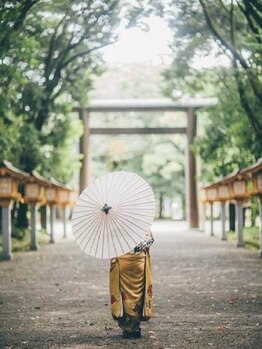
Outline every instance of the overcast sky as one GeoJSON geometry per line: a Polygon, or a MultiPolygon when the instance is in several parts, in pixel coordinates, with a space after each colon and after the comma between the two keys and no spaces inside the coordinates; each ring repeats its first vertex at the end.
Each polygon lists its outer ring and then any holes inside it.
{"type": "Polygon", "coordinates": [[[110,63],[113,62],[124,63],[139,62],[137,63],[145,62],[149,62],[156,64],[170,61],[171,52],[168,46],[171,39],[171,32],[162,19],[152,16],[147,21],[150,26],[150,30],[146,32],[140,29],[141,28],[120,29],[119,34],[119,41],[116,43],[104,49],[104,57],[105,61],[110,63]]]}
{"type": "MultiPolygon", "coordinates": [[[[146,63],[157,64],[170,63],[172,58],[169,46],[172,40],[172,31],[168,27],[164,20],[155,16],[150,16],[146,21],[150,27],[149,31],[144,31],[139,28],[124,29],[124,27],[119,27],[119,41],[116,43],[103,49],[104,58],[107,63],[131,63],[135,62],[140,63],[146,63]]],[[[199,68],[221,65],[228,65],[230,60],[225,56],[218,58],[215,55],[216,47],[208,56],[203,56],[199,57],[195,60],[194,67],[199,68]]]]}

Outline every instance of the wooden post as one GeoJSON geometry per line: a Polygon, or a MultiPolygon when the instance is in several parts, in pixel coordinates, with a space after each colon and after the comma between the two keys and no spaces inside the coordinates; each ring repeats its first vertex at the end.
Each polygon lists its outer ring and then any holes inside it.
{"type": "Polygon", "coordinates": [[[30,231],[31,239],[30,246],[30,250],[38,250],[37,239],[36,219],[37,213],[37,208],[36,203],[30,203],[30,211],[31,215],[30,222],[30,231]]]}
{"type": "Polygon", "coordinates": [[[54,237],[54,222],[55,218],[56,206],[53,204],[51,204],[50,207],[50,239],[49,241],[50,243],[54,243],[55,242],[54,237]]]}
{"type": "Polygon", "coordinates": [[[196,160],[194,155],[191,149],[194,139],[196,135],[197,127],[197,117],[194,112],[193,108],[188,108],[187,113],[187,145],[186,150],[187,154],[186,165],[186,187],[187,209],[187,217],[189,224],[189,228],[199,228],[199,215],[197,195],[197,191],[196,168],[196,160]]]}
{"type": "Polygon", "coordinates": [[[12,256],[11,249],[11,209],[10,207],[11,201],[7,200],[2,207],[2,226],[3,244],[2,259],[5,260],[11,260],[12,256]]]}
{"type": "Polygon", "coordinates": [[[236,246],[239,247],[244,247],[243,232],[243,201],[241,200],[237,200],[236,204],[237,222],[237,242],[236,246]]]}
{"type": "Polygon", "coordinates": [[[222,201],[221,204],[221,228],[222,232],[221,236],[221,240],[225,241],[227,240],[226,229],[226,205],[225,201],[222,201]]]}
{"type": "Polygon", "coordinates": [[[87,111],[83,109],[81,109],[79,113],[79,116],[83,123],[84,132],[80,140],[80,154],[83,154],[82,166],[80,170],[80,174],[79,187],[80,193],[83,191],[88,184],[89,178],[89,167],[90,161],[89,157],[90,149],[90,138],[89,119],[89,115],[87,111]]]}

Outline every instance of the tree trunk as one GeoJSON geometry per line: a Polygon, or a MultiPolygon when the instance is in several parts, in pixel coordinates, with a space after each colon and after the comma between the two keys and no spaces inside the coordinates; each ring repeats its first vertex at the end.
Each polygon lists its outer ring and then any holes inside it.
{"type": "Polygon", "coordinates": [[[257,217],[256,210],[253,208],[251,208],[251,225],[253,228],[256,224],[256,215],[257,217]]]}
{"type": "Polygon", "coordinates": [[[40,131],[45,123],[48,117],[52,104],[52,100],[50,96],[50,92],[49,91],[45,91],[46,96],[42,98],[41,105],[41,107],[35,120],[35,128],[40,131]]]}
{"type": "Polygon", "coordinates": [[[19,228],[28,228],[28,221],[27,214],[28,206],[29,205],[20,203],[19,205],[17,219],[16,226],[19,228]]]}
{"type": "Polygon", "coordinates": [[[243,227],[245,227],[246,223],[246,210],[247,210],[244,206],[243,211],[243,227]]]}
{"type": "Polygon", "coordinates": [[[160,193],[159,202],[159,217],[160,219],[164,217],[162,215],[163,213],[163,195],[164,194],[160,193]]]}
{"type": "Polygon", "coordinates": [[[181,196],[182,208],[182,220],[186,220],[186,204],[185,195],[183,195],[181,196]]]}
{"type": "Polygon", "coordinates": [[[11,213],[11,222],[14,222],[15,220],[16,214],[17,216],[18,206],[18,202],[16,201],[15,200],[12,206],[11,213]]]}
{"type": "Polygon", "coordinates": [[[231,231],[235,231],[235,218],[236,220],[235,205],[232,203],[230,203],[229,206],[229,230],[231,231]]]}
{"type": "Polygon", "coordinates": [[[40,216],[41,228],[45,230],[47,229],[47,206],[45,205],[46,206],[41,206],[40,209],[40,216]]]}

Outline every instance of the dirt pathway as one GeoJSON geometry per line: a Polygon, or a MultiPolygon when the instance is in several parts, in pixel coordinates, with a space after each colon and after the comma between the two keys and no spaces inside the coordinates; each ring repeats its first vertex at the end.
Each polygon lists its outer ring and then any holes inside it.
{"type": "Polygon", "coordinates": [[[0,348],[39,349],[73,348],[71,349],[96,348],[137,348],[174,349],[230,349],[262,349],[262,260],[258,258],[256,252],[236,248],[228,242],[223,242],[216,238],[210,238],[202,233],[186,230],[184,224],[156,222],[153,228],[156,240],[151,252],[153,264],[154,290],[154,317],[149,323],[143,323],[142,330],[143,338],[138,340],[125,340],[121,338],[121,332],[111,318],[108,291],[108,261],[102,261],[84,256],[73,241],[66,241],[42,247],[40,251],[15,254],[11,262],[0,262],[0,348]]]}

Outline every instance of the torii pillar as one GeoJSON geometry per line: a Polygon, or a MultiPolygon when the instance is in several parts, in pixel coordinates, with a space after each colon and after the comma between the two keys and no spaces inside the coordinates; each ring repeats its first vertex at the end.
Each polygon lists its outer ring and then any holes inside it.
{"type": "Polygon", "coordinates": [[[189,228],[199,228],[199,214],[198,210],[197,187],[197,182],[196,159],[194,154],[192,151],[191,147],[194,141],[196,135],[197,129],[197,116],[193,108],[187,108],[187,134],[186,157],[186,200],[187,210],[186,208],[187,216],[187,220],[189,223],[189,228]]]}
{"type": "Polygon", "coordinates": [[[158,101],[146,100],[102,100],[92,102],[87,109],[82,109],[76,108],[84,125],[84,132],[80,142],[80,153],[83,154],[82,167],[80,173],[80,192],[88,185],[90,156],[90,146],[89,142],[91,134],[160,134],[181,133],[186,134],[187,140],[187,144],[185,153],[186,157],[186,203],[187,219],[190,228],[199,228],[199,219],[197,193],[197,181],[196,160],[191,148],[195,138],[197,129],[197,117],[194,110],[217,104],[217,98],[209,99],[195,99],[184,102],[180,101],[175,102],[170,100],[162,99],[158,101]],[[136,130],[128,128],[128,129],[123,128],[117,129],[113,128],[89,129],[89,112],[126,112],[128,111],[155,111],[184,111],[187,115],[187,128],[149,128],[136,130]]]}
{"type": "Polygon", "coordinates": [[[80,109],[79,114],[80,120],[82,120],[83,126],[83,134],[80,140],[80,144],[79,147],[80,152],[83,156],[81,170],[80,168],[79,189],[80,193],[85,189],[88,184],[89,180],[89,176],[90,154],[90,136],[89,119],[89,115],[88,111],[84,109],[80,109]]]}

